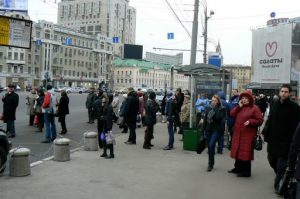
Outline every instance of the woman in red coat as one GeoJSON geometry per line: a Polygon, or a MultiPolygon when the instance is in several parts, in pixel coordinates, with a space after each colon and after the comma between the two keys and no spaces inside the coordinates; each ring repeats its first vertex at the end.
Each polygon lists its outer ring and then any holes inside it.
{"type": "Polygon", "coordinates": [[[231,157],[235,159],[235,164],[233,170],[227,171],[230,173],[236,173],[238,177],[251,177],[251,162],[254,158],[254,154],[253,141],[257,133],[257,129],[263,122],[263,118],[260,110],[255,104],[254,106],[252,95],[250,91],[246,91],[239,95],[239,106],[237,106],[231,110],[230,115],[235,118],[236,118],[234,128],[234,133],[233,137],[231,153],[231,157]]]}

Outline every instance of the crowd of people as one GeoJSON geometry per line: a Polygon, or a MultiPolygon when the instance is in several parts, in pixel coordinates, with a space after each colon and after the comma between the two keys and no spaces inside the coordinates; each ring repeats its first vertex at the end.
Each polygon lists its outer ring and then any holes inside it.
{"type": "MultiPolygon", "coordinates": [[[[300,198],[300,163],[298,163],[300,155],[300,107],[290,97],[292,91],[290,85],[282,85],[279,91],[279,96],[274,96],[270,102],[263,94],[256,96],[247,90],[239,94],[237,89],[232,89],[231,98],[227,102],[223,91],[213,95],[211,99],[207,99],[204,94],[199,94],[194,106],[196,110],[196,125],[203,134],[207,141],[208,155],[208,172],[213,171],[215,164],[215,152],[222,154],[225,146],[224,136],[227,131],[230,137],[226,144],[234,161],[234,167],[227,172],[235,174],[239,177],[251,177],[251,163],[254,159],[254,139],[261,131],[267,145],[268,161],[275,173],[274,188],[276,192],[287,170],[293,174],[298,181],[297,197],[300,198]],[[264,122],[266,117],[264,128],[260,128],[264,122]],[[266,113],[269,107],[269,114],[266,113]]],[[[128,93],[123,95],[123,101],[120,101],[118,94],[107,93],[100,89],[91,88],[87,96],[85,105],[88,111],[88,119],[87,123],[92,124],[96,119],[99,142],[99,147],[104,149],[100,156],[108,159],[115,158],[112,134],[113,122],[118,123],[123,133],[130,132],[125,144],[136,145],[136,128],[141,124],[146,127],[143,145],[143,149],[150,150],[153,144],[157,112],[161,112],[167,125],[166,132],[168,132],[168,142],[163,150],[174,150],[174,132],[184,135],[185,130],[190,127],[191,97],[189,91],[182,91],[179,87],[175,93],[167,91],[160,105],[157,101],[155,92],[144,93],[138,89],[128,88],[128,93]],[[106,154],[109,148],[110,155],[106,154]]],[[[59,100],[51,85],[47,85],[46,90],[33,88],[26,98],[28,107],[29,125],[37,127],[37,131],[45,133],[45,138],[41,143],[49,143],[56,139],[56,130],[55,119],[56,115],[61,125],[61,134],[67,134],[67,129],[65,120],[69,110],[69,99],[66,92],[62,91],[59,100]]],[[[14,86],[9,84],[7,93],[3,96],[3,113],[0,118],[7,124],[7,135],[12,138],[16,136],[14,125],[15,115],[19,100],[18,94],[14,92],[14,86]]]]}

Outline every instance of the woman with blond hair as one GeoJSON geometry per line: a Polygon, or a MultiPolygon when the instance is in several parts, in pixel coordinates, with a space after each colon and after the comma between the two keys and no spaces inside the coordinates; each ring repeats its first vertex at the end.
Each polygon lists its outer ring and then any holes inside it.
{"type": "Polygon", "coordinates": [[[222,125],[225,117],[226,117],[226,111],[224,107],[222,105],[219,96],[215,95],[212,98],[210,106],[207,107],[205,113],[204,121],[203,126],[203,131],[205,134],[207,141],[209,159],[208,162],[208,166],[207,170],[208,172],[212,171],[213,167],[214,167],[215,159],[214,160],[216,142],[218,141],[219,136],[223,134],[223,129],[222,125]]]}

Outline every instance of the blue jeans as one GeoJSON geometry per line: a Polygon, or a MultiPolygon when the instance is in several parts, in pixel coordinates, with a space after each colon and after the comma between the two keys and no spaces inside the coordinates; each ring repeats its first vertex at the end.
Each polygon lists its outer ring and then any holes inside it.
{"type": "Polygon", "coordinates": [[[214,161],[215,163],[214,159],[215,151],[216,142],[218,141],[220,134],[217,132],[213,131],[211,132],[206,132],[207,144],[208,148],[208,152],[209,158],[208,165],[212,167],[214,166],[214,161]]]}
{"type": "Polygon", "coordinates": [[[224,132],[223,132],[219,135],[218,142],[218,153],[222,153],[223,152],[224,144],[224,132]]]}
{"type": "Polygon", "coordinates": [[[5,132],[9,135],[15,135],[15,129],[14,120],[8,120],[7,123],[7,132],[5,132]]]}
{"type": "Polygon", "coordinates": [[[48,141],[56,139],[56,132],[55,119],[54,114],[50,114],[46,113],[44,114],[45,128],[46,126],[45,131],[45,140],[48,141]]]}
{"type": "Polygon", "coordinates": [[[173,148],[174,142],[174,131],[173,126],[174,128],[174,122],[172,121],[168,121],[169,123],[168,127],[169,139],[168,146],[171,148],[173,148]]]}

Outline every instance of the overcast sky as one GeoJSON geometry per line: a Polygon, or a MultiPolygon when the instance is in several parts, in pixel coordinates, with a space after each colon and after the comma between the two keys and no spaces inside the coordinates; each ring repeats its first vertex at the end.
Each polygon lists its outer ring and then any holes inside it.
{"type": "MultiPolygon", "coordinates": [[[[208,10],[213,10],[215,14],[208,20],[208,51],[215,51],[216,44],[220,41],[225,64],[236,64],[251,65],[251,39],[252,41],[251,29],[263,27],[270,18],[270,13],[275,12],[277,18],[291,18],[300,16],[300,0],[211,0],[207,0],[207,4],[208,10]]],[[[144,45],[144,52],[148,51],[153,52],[172,55],[180,52],[169,50],[153,50],[153,47],[173,49],[185,49],[189,50],[191,45],[191,38],[180,24],[167,6],[166,0],[130,0],[130,5],[136,8],[137,12],[136,44],[144,45]],[[167,33],[174,33],[175,37],[174,40],[167,40],[167,33]]],[[[32,20],[37,21],[41,19],[49,21],[56,22],[57,9],[57,5],[54,0],[29,0],[29,14],[32,20]]],[[[168,0],[168,1],[191,35],[192,30],[193,8],[194,0],[168,0]]],[[[203,4],[199,9],[199,24],[198,49],[203,51],[203,39],[202,35],[203,29],[203,4]]],[[[189,52],[184,52],[184,64],[189,64],[190,56],[189,52]]],[[[197,62],[203,62],[202,52],[197,52],[197,62]]]]}

